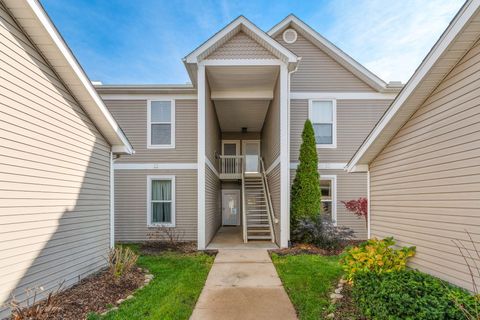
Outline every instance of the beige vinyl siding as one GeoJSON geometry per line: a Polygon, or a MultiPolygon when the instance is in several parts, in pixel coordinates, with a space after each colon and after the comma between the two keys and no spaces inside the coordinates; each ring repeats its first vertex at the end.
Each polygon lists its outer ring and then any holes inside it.
{"type": "Polygon", "coordinates": [[[175,100],[175,148],[169,149],[147,149],[147,100],[105,100],[105,104],[116,120],[128,138],[136,153],[130,156],[123,156],[116,161],[119,163],[154,163],[171,162],[184,163],[197,162],[197,100],[175,100]]]}
{"type": "MultiPolygon", "coordinates": [[[[392,100],[337,100],[337,148],[317,148],[319,162],[339,162],[344,163],[348,162],[355,152],[378,121],[390,104],[392,100]]],[[[292,162],[298,162],[299,153],[301,142],[301,136],[304,124],[308,116],[308,100],[291,100],[290,113],[290,156],[292,162]]]]}
{"type": "MultiPolygon", "coordinates": [[[[221,153],[221,134],[217,116],[215,108],[212,101],[208,98],[206,99],[205,114],[205,133],[206,137],[205,146],[206,157],[215,167],[218,171],[219,165],[218,159],[216,159],[216,155],[221,153]]],[[[206,86],[206,97],[210,97],[210,88],[207,81],[206,86]]]]}
{"type": "Polygon", "coordinates": [[[279,157],[280,153],[280,87],[279,80],[277,80],[273,99],[270,104],[269,108],[267,112],[262,130],[261,153],[265,160],[265,169],[268,169],[271,164],[279,157]]]}
{"type": "Polygon", "coordinates": [[[452,240],[458,239],[468,240],[465,230],[470,232],[478,247],[480,243],[480,133],[478,129],[480,121],[480,107],[478,103],[480,94],[480,48],[477,44],[460,62],[419,109],[400,130],[371,164],[371,228],[372,236],[379,237],[394,236],[399,245],[416,245],[417,253],[410,265],[468,289],[472,289],[470,276],[464,261],[452,240]]]}
{"type": "Polygon", "coordinates": [[[281,246],[280,245],[280,239],[281,231],[280,233],[281,219],[281,175],[280,164],[273,168],[267,176],[267,178],[271,199],[275,217],[280,221],[274,225],[275,238],[277,245],[281,246]]]}
{"type": "Polygon", "coordinates": [[[64,288],[68,287],[105,265],[105,257],[109,251],[110,233],[110,191],[109,187],[110,157],[110,147],[81,107],[69,93],[46,62],[0,4],[0,231],[0,314],[0,318],[8,316],[8,310],[2,305],[13,295],[17,300],[24,301],[26,289],[41,286],[48,292],[57,288],[60,282],[65,281],[64,288]]]}
{"type": "Polygon", "coordinates": [[[205,172],[205,224],[205,233],[206,245],[210,242],[220,226],[222,222],[221,203],[221,183],[219,179],[213,171],[206,165],[205,172]]]}
{"type": "Polygon", "coordinates": [[[242,31],[240,31],[220,47],[209,55],[206,59],[277,59],[274,55],[260,44],[242,31]]]}
{"type": "Polygon", "coordinates": [[[301,58],[298,69],[291,77],[291,86],[290,90],[293,92],[324,91],[333,91],[364,92],[373,91],[375,90],[361,80],[307,39],[298,31],[298,36],[297,41],[290,45],[284,41],[281,33],[274,39],[301,58]]]}
{"type": "MultiPolygon", "coordinates": [[[[336,191],[337,223],[338,226],[344,226],[354,230],[354,236],[358,239],[367,239],[367,228],[364,220],[347,211],[345,207],[340,201],[344,201],[355,200],[362,197],[367,198],[367,177],[366,173],[360,173],[350,174],[342,170],[319,170],[320,178],[323,176],[336,176],[336,191]]],[[[296,174],[296,170],[291,170],[290,175],[292,184],[296,174]]]]}
{"type": "Polygon", "coordinates": [[[121,242],[134,242],[150,240],[148,234],[156,234],[161,235],[160,228],[147,226],[147,176],[175,176],[175,230],[181,235],[180,240],[197,241],[197,170],[117,170],[115,172],[115,240],[121,242]]]}

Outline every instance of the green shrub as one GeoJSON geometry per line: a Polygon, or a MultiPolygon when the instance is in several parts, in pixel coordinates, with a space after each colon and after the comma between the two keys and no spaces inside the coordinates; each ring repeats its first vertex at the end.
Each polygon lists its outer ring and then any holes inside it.
{"type": "Polygon", "coordinates": [[[372,239],[364,242],[357,246],[347,248],[345,252],[341,256],[340,262],[346,274],[345,276],[348,281],[352,281],[354,276],[358,273],[367,272],[382,273],[387,272],[404,270],[408,259],[415,255],[415,247],[404,247],[400,249],[395,249],[391,247],[396,243],[391,236],[382,240],[372,239]]]}
{"type": "Polygon", "coordinates": [[[406,319],[413,320],[421,319],[436,320],[456,320],[465,319],[464,313],[454,301],[456,300],[467,310],[473,313],[475,306],[475,298],[465,290],[452,286],[432,276],[414,270],[405,270],[386,273],[377,273],[369,272],[356,274],[352,291],[353,297],[362,313],[369,319],[394,320],[406,319]]]}
{"type": "Polygon", "coordinates": [[[291,218],[292,226],[295,226],[300,219],[309,218],[313,219],[321,213],[321,204],[320,181],[318,170],[318,160],[313,126],[309,119],[305,123],[302,135],[302,143],[300,148],[299,163],[291,189],[291,218]]]}

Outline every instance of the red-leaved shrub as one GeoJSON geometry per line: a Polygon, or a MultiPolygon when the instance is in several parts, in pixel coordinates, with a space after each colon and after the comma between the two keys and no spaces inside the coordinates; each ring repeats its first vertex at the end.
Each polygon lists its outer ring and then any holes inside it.
{"type": "Polygon", "coordinates": [[[365,219],[366,226],[368,227],[368,202],[367,198],[362,197],[357,200],[343,201],[341,201],[344,205],[346,209],[356,215],[365,219]]]}

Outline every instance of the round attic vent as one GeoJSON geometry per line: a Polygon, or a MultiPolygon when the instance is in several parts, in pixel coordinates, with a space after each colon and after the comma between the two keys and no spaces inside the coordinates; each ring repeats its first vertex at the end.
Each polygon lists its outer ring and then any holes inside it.
{"type": "Polygon", "coordinates": [[[288,29],[284,31],[283,36],[283,40],[287,43],[291,44],[295,42],[297,39],[297,32],[293,29],[288,29]]]}

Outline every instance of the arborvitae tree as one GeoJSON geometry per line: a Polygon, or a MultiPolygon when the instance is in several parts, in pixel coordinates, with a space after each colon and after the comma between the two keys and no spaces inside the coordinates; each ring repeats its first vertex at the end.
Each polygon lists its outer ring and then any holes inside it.
{"type": "Polygon", "coordinates": [[[295,178],[292,185],[291,192],[291,222],[293,228],[299,220],[305,218],[314,218],[321,213],[321,202],[320,177],[317,169],[318,163],[314,130],[311,122],[308,119],[305,123],[302,135],[302,141],[299,158],[299,164],[297,168],[295,178]]]}

